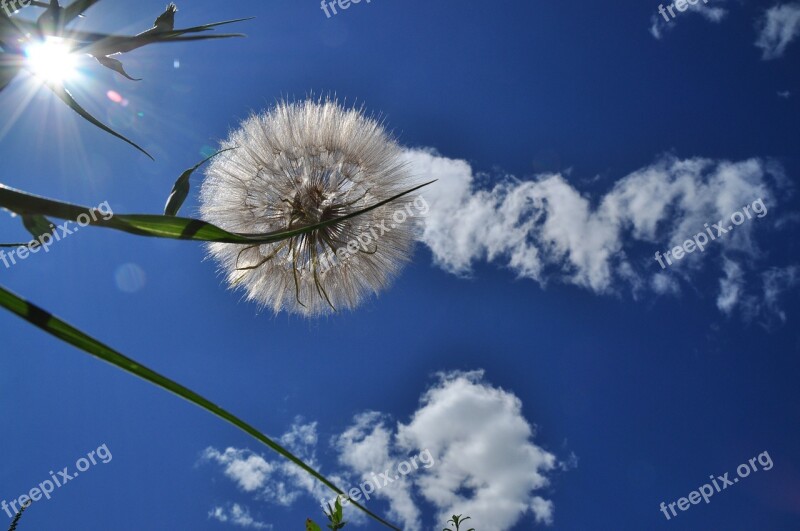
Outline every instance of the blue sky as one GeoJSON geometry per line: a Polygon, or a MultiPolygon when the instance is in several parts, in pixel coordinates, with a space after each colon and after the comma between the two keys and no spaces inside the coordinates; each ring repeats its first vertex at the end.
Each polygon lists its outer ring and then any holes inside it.
{"type": "MultiPolygon", "coordinates": [[[[800,524],[799,386],[797,196],[800,95],[800,3],[714,1],[660,22],[657,2],[362,2],[328,19],[316,0],[221,2],[197,0],[179,5],[179,27],[255,15],[237,27],[248,39],[145,47],[122,58],[135,83],[87,62],[75,91],[85,107],[154,154],[156,162],[83,122],[46,92],[29,94],[21,81],[1,93],[3,184],[90,207],[108,201],[115,212],[160,212],[176,177],[219,143],[242,119],[283,99],[329,94],[384,118],[418,175],[440,180],[426,191],[430,222],[409,265],[391,288],[354,311],[314,320],[262,311],[226,287],[202,246],[88,228],[0,273],[3,284],[128,355],[217,402],[290,446],[346,487],[429,448],[436,463],[381,491],[368,506],[408,529],[442,529],[444,511],[468,512],[477,531],[534,529],[797,529],[800,524]],[[760,198],[767,210],[664,270],[654,258],[760,198]],[[767,451],[773,464],[668,520],[658,507],[684,496],[767,451]],[[125,106],[108,99],[109,90],[124,98],[125,106]]],[[[1,441],[0,500],[12,500],[104,444],[112,455],[28,510],[19,529],[299,529],[308,515],[320,520],[316,490],[257,442],[195,407],[46,336],[9,314],[0,313],[3,342],[0,399],[6,436],[1,441]]],[[[134,33],[146,29],[163,9],[162,1],[102,1],[79,23],[86,28],[134,33]]],[[[19,221],[5,217],[3,242],[26,238],[19,221]]],[[[185,212],[198,212],[197,193],[192,193],[185,212]]],[[[349,513],[363,529],[378,527],[349,513]]]]}

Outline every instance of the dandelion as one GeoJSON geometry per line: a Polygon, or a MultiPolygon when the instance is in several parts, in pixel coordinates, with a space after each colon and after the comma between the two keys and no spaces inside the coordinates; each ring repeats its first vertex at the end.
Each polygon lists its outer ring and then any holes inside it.
{"type": "MultiPolygon", "coordinates": [[[[401,148],[381,124],[357,109],[345,109],[334,100],[308,101],[294,103],[282,102],[268,112],[249,117],[223,143],[223,149],[235,148],[217,157],[208,169],[201,193],[201,212],[204,219],[231,232],[259,234],[308,226],[349,215],[408,190],[414,185],[409,169],[400,161],[401,148]]],[[[366,297],[385,288],[410,258],[417,224],[409,206],[417,198],[408,195],[379,208],[278,243],[246,246],[216,243],[209,244],[209,254],[217,260],[231,287],[244,288],[247,298],[276,312],[285,311],[309,316],[356,308],[366,297]]]]}

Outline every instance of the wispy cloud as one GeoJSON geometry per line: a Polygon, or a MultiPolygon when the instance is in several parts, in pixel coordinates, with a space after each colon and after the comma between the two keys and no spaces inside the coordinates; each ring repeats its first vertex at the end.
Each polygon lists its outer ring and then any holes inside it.
{"type": "MultiPolygon", "coordinates": [[[[679,12],[673,6],[673,11],[677,16],[673,19],[667,12],[668,20],[661,13],[652,14],[650,32],[653,37],[657,39],[661,39],[666,31],[673,29],[679,22],[679,18],[693,13],[698,14],[707,20],[714,23],[720,23],[729,12],[718,4],[725,3],[725,0],[713,0],[713,5],[709,5],[701,0],[694,4],[687,4],[687,10],[684,12],[679,12]]],[[[663,4],[665,8],[673,2],[666,2],[667,3],[663,4]]]]}
{"type": "Polygon", "coordinates": [[[225,475],[236,483],[239,488],[246,492],[251,492],[261,488],[269,476],[275,470],[275,466],[259,456],[245,451],[229,448],[221,452],[213,448],[207,448],[203,454],[203,458],[217,463],[223,466],[225,475]]]}
{"type": "MultiPolygon", "coordinates": [[[[467,161],[444,158],[428,148],[407,150],[406,158],[417,174],[440,180],[423,193],[431,206],[422,240],[432,250],[435,263],[447,271],[460,276],[470,276],[474,264],[482,260],[498,263],[512,270],[518,277],[531,279],[543,285],[556,281],[576,285],[600,294],[618,294],[629,290],[635,298],[649,291],[658,294],[679,294],[682,286],[692,286],[702,272],[718,270],[721,277],[730,276],[729,255],[741,257],[742,277],[755,272],[762,256],[757,237],[776,229],[785,219],[778,209],[777,198],[790,192],[788,182],[778,164],[758,159],[733,162],[696,158],[682,160],[669,155],[618,180],[607,192],[593,196],[581,192],[562,174],[539,175],[530,180],[508,178],[488,189],[475,184],[478,176],[467,161]],[[691,255],[665,274],[653,259],[654,252],[681,245],[686,239],[760,198],[773,211],[770,218],[738,227],[703,253],[691,255]]],[[[733,284],[723,284],[721,310],[731,313],[740,299],[732,297],[733,284]]],[[[762,310],[771,311],[770,305],[761,305],[762,310]]]]}
{"type": "Polygon", "coordinates": [[[783,55],[787,47],[800,33],[800,2],[788,4],[779,4],[767,10],[762,18],[758,21],[757,26],[759,34],[755,44],[762,50],[762,59],[767,60],[777,59],[783,55]]]}
{"type": "Polygon", "coordinates": [[[736,262],[726,259],[723,268],[726,276],[720,279],[720,291],[717,300],[717,307],[723,312],[729,314],[733,311],[740,299],[744,282],[742,269],[736,262]]]}
{"type": "Polygon", "coordinates": [[[752,290],[746,290],[742,266],[731,260],[726,260],[725,267],[726,276],[720,279],[720,293],[717,300],[717,305],[724,313],[729,314],[738,310],[746,319],[758,319],[762,325],[768,328],[777,323],[786,323],[787,317],[780,304],[781,299],[787,291],[800,285],[800,268],[796,266],[768,269],[759,275],[760,284],[752,290]]]}
{"type": "MultiPolygon", "coordinates": [[[[345,432],[335,439],[334,443],[338,450],[340,464],[351,473],[356,484],[370,479],[374,472],[393,469],[395,463],[406,457],[396,447],[394,440],[394,431],[389,425],[389,418],[375,411],[357,415],[353,424],[345,432]]],[[[377,490],[374,496],[388,501],[390,508],[390,518],[398,520],[404,529],[415,531],[420,529],[421,513],[413,497],[414,477],[404,477],[377,490]]]]}
{"type": "Polygon", "coordinates": [[[271,525],[257,521],[250,514],[248,508],[237,504],[231,504],[226,507],[218,506],[214,507],[209,513],[209,518],[225,523],[229,523],[233,525],[248,529],[259,529],[268,530],[273,528],[271,525]]]}
{"type": "MultiPolygon", "coordinates": [[[[215,463],[221,466],[225,475],[230,479],[244,492],[254,494],[257,499],[282,506],[290,506],[302,495],[309,493],[322,495],[327,492],[320,487],[304,472],[288,461],[269,461],[259,454],[246,449],[227,448],[223,451],[208,447],[202,454],[202,461],[215,463]]],[[[281,443],[312,466],[317,466],[315,451],[317,443],[316,423],[303,424],[299,418],[289,431],[280,438],[281,443]]]]}

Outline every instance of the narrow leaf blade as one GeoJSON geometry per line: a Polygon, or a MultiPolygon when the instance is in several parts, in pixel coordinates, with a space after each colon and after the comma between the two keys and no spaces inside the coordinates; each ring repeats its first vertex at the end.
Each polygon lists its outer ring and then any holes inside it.
{"type": "Polygon", "coordinates": [[[435,182],[435,180],[412,188],[406,191],[347,215],[316,224],[261,234],[245,234],[233,233],[201,220],[171,216],[138,214],[128,215],[115,215],[107,219],[101,218],[96,219],[96,211],[86,207],[55,201],[16,190],[0,184],[0,206],[22,214],[37,214],[61,219],[76,220],[79,215],[86,214],[91,217],[93,226],[109,228],[141,236],[210,242],[241,244],[263,244],[279,242],[329,226],[364,214],[387,204],[435,182]]]}
{"type": "Polygon", "coordinates": [[[190,179],[194,172],[202,166],[220,154],[237,148],[227,148],[213,154],[191,168],[185,170],[177,180],[174,185],[166,204],[164,214],[167,216],[176,216],[189,194],[190,190],[190,179]]]}
{"type": "MultiPolygon", "coordinates": [[[[209,412],[245,432],[300,468],[338,494],[343,494],[342,490],[299,458],[252,426],[197,393],[127,357],[84,333],[41,308],[0,287],[0,305],[45,332],[99,359],[170,392],[209,412]]],[[[392,529],[399,529],[357,503],[352,503],[375,520],[392,529]]]]}
{"type": "Polygon", "coordinates": [[[68,90],[64,86],[49,82],[48,81],[47,85],[54,93],[72,109],[83,118],[104,131],[111,134],[129,144],[144,154],[152,160],[154,160],[152,156],[145,150],[138,145],[99,121],[79,105],[68,90]]]}
{"type": "Polygon", "coordinates": [[[26,214],[21,216],[24,227],[29,231],[35,240],[40,240],[44,235],[53,233],[53,224],[45,217],[37,214],[33,215],[26,214]]]}
{"type": "Polygon", "coordinates": [[[86,11],[93,5],[99,2],[101,0],[76,0],[71,4],[64,8],[63,18],[65,24],[72,21],[86,11]]]}

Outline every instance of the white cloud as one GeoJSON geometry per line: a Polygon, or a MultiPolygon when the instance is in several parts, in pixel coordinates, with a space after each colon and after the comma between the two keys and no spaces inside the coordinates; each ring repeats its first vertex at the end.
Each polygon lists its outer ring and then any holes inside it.
{"type": "Polygon", "coordinates": [[[777,323],[786,323],[787,317],[780,304],[781,299],[792,289],[800,285],[800,266],[791,266],[780,268],[774,267],[755,275],[756,279],[750,284],[757,284],[749,287],[745,281],[746,274],[740,264],[730,260],[726,260],[724,269],[726,276],[720,280],[720,292],[716,303],[722,312],[728,315],[739,313],[747,320],[758,320],[759,324],[768,329],[777,323]]]}
{"type": "Polygon", "coordinates": [[[543,523],[550,526],[553,522],[553,515],[554,505],[552,501],[544,499],[538,496],[535,496],[532,501],[531,506],[531,510],[533,511],[537,523],[543,523]]]}
{"type": "Polygon", "coordinates": [[[779,300],[786,291],[797,286],[800,282],[800,267],[794,266],[790,266],[785,268],[773,268],[767,271],[762,274],[764,295],[763,300],[763,304],[767,306],[770,311],[765,313],[769,315],[777,315],[781,322],[785,322],[787,318],[784,312],[779,305],[779,300]]]}
{"type": "Polygon", "coordinates": [[[552,502],[533,494],[549,486],[548,475],[558,468],[565,469],[576,466],[577,460],[573,454],[566,463],[559,463],[554,455],[533,442],[535,431],[522,414],[522,403],[513,393],[496,388],[485,382],[481,371],[440,374],[437,382],[422,396],[420,406],[407,424],[400,423],[393,429],[388,418],[374,411],[356,417],[354,424],[335,441],[340,454],[340,461],[362,479],[368,479],[376,471],[391,469],[410,454],[425,449],[434,457],[430,469],[416,472],[377,491],[373,495],[387,500],[390,505],[390,515],[400,521],[403,528],[412,531],[431,527],[422,523],[417,500],[424,500],[436,509],[438,523],[444,522],[453,514],[470,515],[470,525],[483,531],[501,531],[509,529],[528,514],[538,523],[552,523],[554,506],[552,502]]]}
{"type": "MultiPolygon", "coordinates": [[[[304,494],[320,495],[327,494],[310,476],[295,465],[285,460],[267,461],[264,457],[249,450],[243,449],[228,448],[223,452],[213,448],[208,448],[203,452],[202,459],[221,465],[226,476],[233,481],[245,492],[255,494],[258,499],[288,507],[304,494]]],[[[312,466],[316,466],[314,451],[317,444],[317,423],[303,424],[298,418],[289,432],[280,437],[280,443],[312,466]]]]}
{"type": "Polygon", "coordinates": [[[220,522],[226,523],[230,523],[234,525],[249,529],[272,529],[271,525],[257,521],[251,516],[248,509],[238,504],[233,504],[228,507],[216,506],[209,512],[208,516],[220,522]]]}
{"type": "MultiPolygon", "coordinates": [[[[355,482],[359,484],[372,479],[373,474],[379,474],[388,470],[395,470],[397,464],[406,458],[395,449],[393,430],[386,426],[387,418],[375,411],[356,416],[354,424],[333,441],[339,452],[339,462],[355,475],[355,482]]],[[[413,478],[406,475],[378,489],[371,496],[388,500],[390,507],[389,518],[400,520],[404,529],[419,530],[421,514],[412,496],[413,478]]]]}
{"type": "Polygon", "coordinates": [[[680,286],[677,280],[663,273],[656,273],[651,278],[651,289],[658,294],[668,294],[677,295],[680,291],[680,286]]]}
{"type": "MultiPolygon", "coordinates": [[[[389,505],[389,519],[399,522],[406,531],[418,531],[446,521],[453,514],[471,515],[471,524],[482,531],[506,531],[527,515],[535,522],[547,524],[553,522],[554,504],[541,495],[554,472],[577,467],[577,459],[573,454],[562,463],[551,453],[534,443],[535,430],[524,417],[520,400],[511,392],[496,388],[485,382],[481,371],[440,374],[437,381],[421,398],[420,406],[407,423],[393,424],[387,415],[370,411],[356,416],[351,426],[331,441],[341,467],[338,474],[329,477],[348,492],[368,480],[377,486],[369,498],[385,500],[389,505]],[[436,522],[424,522],[419,505],[424,501],[436,508],[436,522]],[[418,466],[404,473],[401,464],[409,465],[414,457],[418,466]],[[395,479],[387,484],[378,477],[383,473],[395,479]]],[[[228,449],[224,452],[208,449],[203,460],[219,463],[226,475],[258,500],[267,499],[274,501],[278,483],[295,493],[309,496],[316,500],[332,498],[331,492],[321,487],[293,465],[286,466],[278,460],[270,462],[247,450],[228,449]]],[[[317,442],[316,424],[297,424],[280,441],[303,445],[311,454],[317,442]]],[[[232,511],[217,507],[210,515],[221,521],[233,521],[232,511]]],[[[348,520],[355,525],[365,523],[366,519],[356,510],[348,509],[348,520]]]]}
{"type": "Polygon", "coordinates": [[[215,461],[224,467],[225,475],[234,481],[244,492],[252,492],[262,487],[270,474],[274,471],[275,467],[260,456],[246,451],[228,447],[223,453],[213,448],[207,448],[203,455],[204,459],[215,461]]]}
{"type": "Polygon", "coordinates": [[[436,465],[426,474],[413,478],[420,495],[437,508],[440,521],[454,514],[469,515],[475,528],[484,531],[502,531],[510,528],[531,511],[536,520],[546,522],[552,519],[553,505],[534,493],[550,485],[548,475],[558,466],[557,457],[533,442],[535,431],[522,414],[522,403],[513,393],[493,387],[483,381],[483,372],[441,374],[439,382],[424,394],[419,408],[408,423],[398,425],[397,441],[400,449],[427,448],[436,456],[436,465]]]}
{"type": "Polygon", "coordinates": [[[720,280],[720,291],[717,300],[717,306],[723,313],[730,314],[735,308],[739,301],[743,287],[743,273],[741,267],[735,262],[726,258],[724,265],[725,277],[720,280]]]}
{"type": "MultiPolygon", "coordinates": [[[[580,192],[563,174],[544,174],[527,181],[508,178],[486,190],[476,186],[477,175],[467,161],[444,158],[430,149],[409,149],[404,155],[419,176],[439,180],[423,192],[431,207],[422,240],[432,251],[435,263],[450,273],[468,277],[474,264],[483,260],[503,264],[521,278],[528,278],[544,285],[554,280],[576,285],[604,295],[629,290],[636,296],[648,290],[658,294],[678,294],[682,283],[689,284],[703,271],[717,269],[724,278],[727,254],[734,253],[746,257],[750,268],[761,255],[755,232],[776,227],[785,216],[773,211],[778,196],[789,192],[780,166],[758,159],[730,162],[697,158],[681,160],[669,155],[620,179],[604,194],[593,197],[580,192]],[[705,252],[695,252],[663,271],[652,256],[672,248],[762,198],[770,217],[754,217],[707,245],[705,252]]],[[[719,306],[724,311],[732,311],[735,300],[728,306],[719,306]]]]}
{"type": "Polygon", "coordinates": [[[800,33],[800,2],[788,4],[779,4],[767,10],[757,24],[759,35],[755,44],[762,49],[762,58],[766,60],[775,59],[782,56],[786,48],[800,33]]]}
{"type": "Polygon", "coordinates": [[[707,0],[700,0],[695,4],[688,4],[686,12],[681,12],[673,6],[672,12],[676,15],[673,19],[667,8],[674,2],[667,2],[662,5],[665,12],[652,15],[650,33],[657,39],[662,38],[665,30],[671,30],[680,18],[691,13],[699,14],[709,21],[715,23],[721,22],[729,12],[718,5],[726,0],[713,0],[714,5],[708,5],[707,0]]]}
{"type": "Polygon", "coordinates": [[[280,439],[281,444],[293,450],[294,452],[306,455],[313,455],[313,453],[318,441],[317,430],[317,423],[313,422],[308,424],[303,424],[301,419],[296,419],[289,432],[283,435],[280,439]]]}

